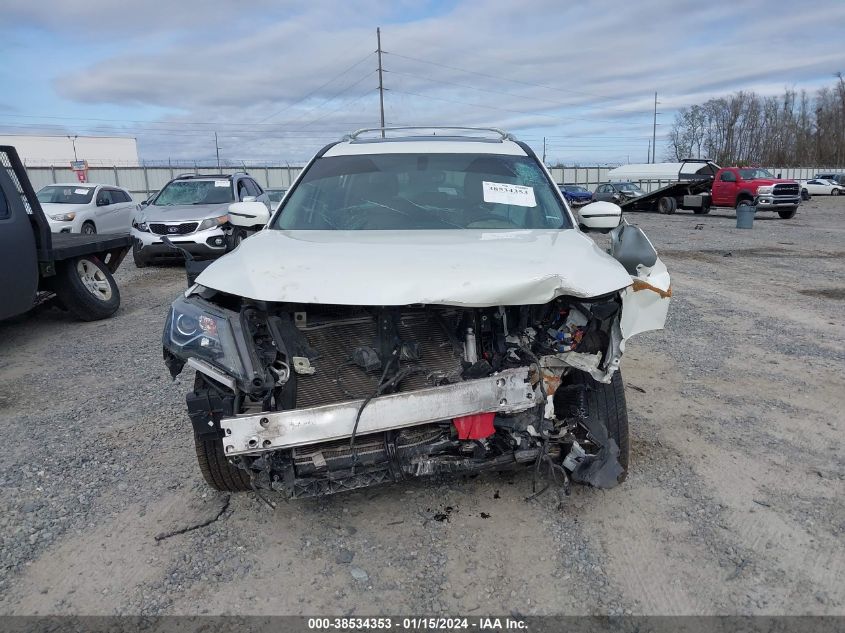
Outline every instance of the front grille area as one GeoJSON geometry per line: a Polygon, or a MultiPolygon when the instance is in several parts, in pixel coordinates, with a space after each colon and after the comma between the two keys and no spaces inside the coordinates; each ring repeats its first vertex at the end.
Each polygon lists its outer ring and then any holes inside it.
{"type": "MultiPolygon", "coordinates": [[[[355,365],[344,365],[349,359],[353,348],[361,346],[375,347],[377,338],[376,321],[356,319],[352,322],[348,321],[328,324],[303,329],[303,333],[310,344],[320,355],[310,363],[316,370],[314,375],[297,375],[297,408],[304,408],[367,397],[375,391],[381,371],[368,374],[355,365]]],[[[402,314],[398,329],[400,338],[405,342],[417,342],[420,347],[420,360],[410,365],[418,371],[404,379],[400,386],[400,391],[409,391],[434,386],[426,376],[434,371],[452,374],[461,372],[461,357],[454,352],[448,336],[438,321],[428,313],[402,314]]]]}
{"type": "Polygon", "coordinates": [[[796,183],[787,183],[783,184],[775,184],[773,190],[773,195],[778,196],[795,196],[799,195],[800,191],[799,185],[796,183]]]}
{"type": "Polygon", "coordinates": [[[162,223],[153,223],[149,224],[149,228],[152,233],[159,235],[183,235],[192,233],[197,229],[199,222],[190,222],[188,223],[174,224],[170,225],[162,223]]]}

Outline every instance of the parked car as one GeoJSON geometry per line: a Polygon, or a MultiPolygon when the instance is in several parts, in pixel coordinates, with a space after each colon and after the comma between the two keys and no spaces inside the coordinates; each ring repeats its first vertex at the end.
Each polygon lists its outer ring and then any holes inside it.
{"type": "Polygon", "coordinates": [[[828,180],[844,187],[845,187],[845,174],[841,173],[821,173],[815,175],[815,179],[819,179],[828,180]]]}
{"type": "Polygon", "coordinates": [[[54,233],[79,233],[86,234],[109,233],[126,233],[130,231],[131,219],[135,205],[128,190],[109,185],[82,183],[76,183],[59,183],[45,186],[36,193],[37,197],[46,216],[50,229],[54,233]]]}
{"type": "Polygon", "coordinates": [[[599,185],[596,189],[592,199],[599,201],[606,201],[620,204],[637,198],[644,195],[645,192],[635,183],[631,182],[610,182],[599,185]]]}
{"type": "Polygon", "coordinates": [[[756,202],[756,209],[764,211],[776,211],[782,219],[789,219],[794,217],[801,201],[801,186],[794,180],[777,178],[766,169],[751,167],[746,168],[736,167],[725,167],[718,170],[712,186],[711,195],[713,206],[728,207],[737,207],[742,204],[756,202]]]}
{"type": "Polygon", "coordinates": [[[265,189],[265,191],[268,195],[271,205],[271,209],[275,208],[284,196],[288,189],[286,188],[275,188],[271,189],[265,189]]]}
{"type": "Polygon", "coordinates": [[[235,201],[257,201],[269,209],[270,201],[268,196],[249,174],[237,173],[229,175],[182,175],[170,181],[153,197],[140,205],[132,220],[133,256],[136,266],[143,267],[158,259],[182,257],[179,250],[161,240],[166,235],[172,244],[200,259],[216,258],[235,247],[250,233],[247,227],[234,227],[229,218],[229,205],[235,201]]]}
{"type": "Polygon", "coordinates": [[[587,204],[593,201],[593,194],[583,186],[571,184],[563,184],[558,186],[564,196],[571,205],[576,206],[587,204]]]}
{"type": "Polygon", "coordinates": [[[164,361],[175,378],[185,367],[197,373],[186,402],[200,469],[209,485],[220,490],[273,489],[292,497],[318,496],[418,476],[530,467],[568,487],[569,480],[609,488],[624,480],[629,460],[628,421],[620,362],[625,340],[642,331],[663,328],[671,292],[668,272],[640,228],[621,223],[620,207],[600,201],[571,212],[548,171],[529,146],[498,130],[452,129],[440,141],[402,129],[361,130],[322,149],[308,164],[274,213],[254,201],[231,204],[230,221],[239,226],[245,215],[263,216],[267,227],[203,270],[194,286],[174,300],[163,330],[164,361]],[[611,232],[610,251],[598,248],[586,231],[611,232]]]}
{"type": "Polygon", "coordinates": [[[805,192],[810,195],[830,195],[837,196],[845,192],[845,186],[834,181],[818,178],[805,181],[798,181],[802,189],[802,194],[805,192]]]}
{"type": "Polygon", "coordinates": [[[0,145],[0,270],[4,271],[2,284],[3,294],[0,304],[0,320],[24,314],[36,305],[58,298],[60,306],[81,320],[90,321],[107,318],[116,312],[120,305],[120,292],[112,273],[116,271],[131,246],[128,234],[119,235],[54,233],[28,178],[27,173],[14,147],[0,145]]]}

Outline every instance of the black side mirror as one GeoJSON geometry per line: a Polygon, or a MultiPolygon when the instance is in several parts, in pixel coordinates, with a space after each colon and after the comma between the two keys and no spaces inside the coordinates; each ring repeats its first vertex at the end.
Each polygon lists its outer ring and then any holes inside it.
{"type": "Polygon", "coordinates": [[[97,199],[96,205],[99,207],[100,206],[106,206],[110,203],[105,199],[97,199]]]}

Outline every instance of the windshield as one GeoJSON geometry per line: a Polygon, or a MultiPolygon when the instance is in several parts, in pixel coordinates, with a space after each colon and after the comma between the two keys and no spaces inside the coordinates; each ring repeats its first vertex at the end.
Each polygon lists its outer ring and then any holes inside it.
{"type": "Polygon", "coordinates": [[[768,170],[759,168],[745,168],[739,170],[741,178],[744,180],[763,179],[769,179],[774,177],[768,170]]]}
{"type": "Polygon", "coordinates": [[[567,192],[572,193],[587,193],[587,191],[584,187],[576,185],[563,185],[563,189],[567,192]]]}
{"type": "Polygon", "coordinates": [[[571,228],[571,223],[552,184],[536,161],[528,157],[482,154],[379,154],[320,158],[315,161],[286,200],[271,228],[287,230],[379,230],[571,228]]]}
{"type": "Polygon", "coordinates": [[[282,198],[287,190],[285,189],[269,189],[265,190],[271,202],[276,203],[280,202],[282,198]]]}
{"type": "Polygon", "coordinates": [[[196,179],[172,181],[166,185],[152,202],[153,206],[193,205],[210,204],[220,204],[234,201],[232,186],[229,179],[194,180],[196,179]]]}
{"type": "Polygon", "coordinates": [[[640,187],[633,183],[620,183],[615,186],[622,191],[637,192],[641,191],[640,187]]]}
{"type": "Polygon", "coordinates": [[[95,187],[73,186],[69,185],[67,186],[49,186],[42,188],[36,195],[40,203],[65,204],[87,204],[91,202],[95,187]]]}

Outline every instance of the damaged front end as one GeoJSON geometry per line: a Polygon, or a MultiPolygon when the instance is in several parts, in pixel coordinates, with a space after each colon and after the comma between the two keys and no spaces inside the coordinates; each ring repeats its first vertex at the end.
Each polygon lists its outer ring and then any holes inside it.
{"type": "MultiPolygon", "coordinates": [[[[626,337],[642,330],[662,327],[668,300],[668,278],[650,285],[665,269],[658,260],[648,269],[641,265],[634,276],[643,283],[590,299],[561,295],[544,304],[479,307],[444,305],[364,306],[262,302],[196,286],[173,304],[163,335],[165,361],[174,377],[187,365],[196,371],[195,389],[185,398],[197,441],[215,446],[221,463],[246,475],[252,487],[281,491],[289,498],[316,496],[419,476],[509,469],[524,463],[568,486],[569,479],[608,488],[623,480],[627,467],[627,421],[619,364],[626,337]]],[[[220,477],[208,481],[220,488],[220,477]]]]}

